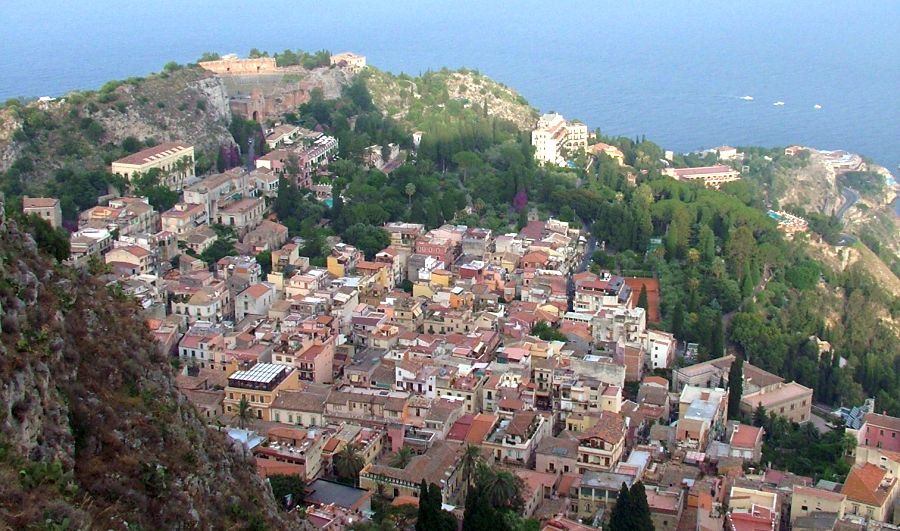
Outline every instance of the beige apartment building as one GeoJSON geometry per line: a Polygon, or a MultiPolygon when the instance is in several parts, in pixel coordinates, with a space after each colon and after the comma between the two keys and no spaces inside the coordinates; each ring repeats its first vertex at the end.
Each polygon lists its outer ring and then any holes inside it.
{"type": "Polygon", "coordinates": [[[843,517],[846,498],[844,494],[828,490],[798,485],[794,485],[791,497],[791,504],[790,519],[793,524],[797,518],[809,516],[821,512],[837,513],[839,519],[843,517]]]}
{"type": "Polygon", "coordinates": [[[195,176],[195,159],[193,146],[181,141],[163,143],[153,147],[145,149],[115,161],[111,164],[111,173],[124,177],[128,182],[136,175],[146,173],[153,169],[159,169],[164,175],[163,184],[172,188],[181,189],[185,181],[195,176]]]}
{"type": "Polygon", "coordinates": [[[740,173],[728,166],[724,165],[714,165],[716,166],[685,168],[667,168],[663,173],[680,181],[693,182],[701,182],[705,187],[718,190],[723,184],[735,181],[740,180],[740,173]]]}
{"type": "Polygon", "coordinates": [[[357,73],[366,67],[366,56],[361,55],[350,52],[344,52],[330,56],[330,64],[347,70],[353,73],[357,73]]]}
{"type": "Polygon", "coordinates": [[[238,414],[241,400],[246,400],[250,408],[250,413],[253,417],[266,421],[271,421],[270,410],[275,399],[281,391],[291,390],[296,391],[301,389],[297,371],[283,365],[277,365],[266,363],[258,363],[248,370],[234,372],[229,377],[225,392],[224,404],[226,415],[233,416],[238,414]]]}
{"type": "Polygon", "coordinates": [[[756,392],[742,396],[740,409],[744,413],[750,415],[761,405],[766,411],[783,417],[792,422],[802,423],[810,421],[813,390],[795,382],[777,384],[763,388],[756,392]]]}
{"type": "Polygon", "coordinates": [[[25,196],[23,199],[23,213],[26,215],[34,214],[48,222],[55,228],[62,226],[62,214],[59,200],[55,198],[38,198],[25,196]]]}

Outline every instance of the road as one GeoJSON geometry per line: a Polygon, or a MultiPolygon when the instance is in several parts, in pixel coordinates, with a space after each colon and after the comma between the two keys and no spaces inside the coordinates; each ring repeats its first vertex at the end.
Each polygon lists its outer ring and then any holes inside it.
{"type": "Polygon", "coordinates": [[[842,190],[842,194],[844,198],[844,202],[835,215],[838,219],[842,219],[846,212],[859,200],[860,196],[858,192],[848,187],[844,187],[842,190]]]}
{"type": "MultiPolygon", "coordinates": [[[[840,221],[846,213],[860,198],[860,194],[855,190],[845,186],[842,190],[842,194],[844,198],[844,202],[835,214],[840,221]]],[[[854,244],[857,238],[847,233],[841,233],[840,238],[837,245],[842,246],[848,246],[854,244]]]]}
{"type": "MultiPolygon", "coordinates": [[[[592,235],[590,235],[585,247],[583,256],[577,268],[568,275],[567,280],[568,310],[572,312],[575,290],[573,275],[587,270],[590,264],[592,256],[597,246],[597,239],[592,235]]],[[[584,233],[589,234],[590,227],[586,223],[583,228],[584,233]]]]}

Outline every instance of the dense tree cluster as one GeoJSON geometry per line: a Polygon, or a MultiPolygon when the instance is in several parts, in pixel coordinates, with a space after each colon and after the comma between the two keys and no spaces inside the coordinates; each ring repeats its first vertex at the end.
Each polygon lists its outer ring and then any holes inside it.
{"type": "Polygon", "coordinates": [[[651,517],[649,505],[647,500],[645,488],[641,481],[637,481],[629,488],[626,484],[622,483],[615,505],[610,514],[608,528],[612,531],[653,531],[654,527],[651,517]]]}

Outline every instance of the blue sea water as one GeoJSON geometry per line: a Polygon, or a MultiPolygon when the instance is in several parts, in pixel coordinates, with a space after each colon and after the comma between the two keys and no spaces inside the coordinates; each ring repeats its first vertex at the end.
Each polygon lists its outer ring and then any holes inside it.
{"type": "Polygon", "coordinates": [[[403,0],[359,2],[333,1],[252,2],[233,0],[160,0],[149,2],[98,0],[49,1],[5,0],[0,7],[0,97],[58,95],[72,89],[97,88],[107,80],[145,74],[172,60],[189,63],[206,51],[246,53],[252,46],[273,51],[288,48],[350,50],[365,54],[373,65],[394,72],[418,73],[444,66],[474,68],[517,89],[541,111],[555,110],[609,134],[646,135],[668,149],[684,151],[724,144],[780,146],[796,143],[827,149],[845,149],[864,154],[897,173],[900,153],[900,1],[825,2],[808,0],[565,2],[459,0],[451,3],[403,0]]]}

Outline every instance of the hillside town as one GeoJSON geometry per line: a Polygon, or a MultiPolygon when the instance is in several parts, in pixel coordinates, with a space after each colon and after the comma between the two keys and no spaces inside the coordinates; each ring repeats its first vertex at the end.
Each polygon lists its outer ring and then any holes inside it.
{"type": "MultiPolygon", "coordinates": [[[[488,228],[447,223],[429,230],[424,224],[392,220],[383,225],[391,243],[371,256],[336,236],[328,236],[329,253],[319,265],[301,252],[306,242],[279,220],[272,207],[287,178],[330,208],[336,199],[329,181],[341,142],[325,132],[281,122],[265,129],[266,153],[225,171],[195,176],[192,139],[161,143],[111,162],[110,172],[130,182],[154,170],[179,197],[173,208],[158,213],[145,196],[108,197],[78,215],[78,229],[71,234],[69,266],[89,269],[138,303],[160,352],[170,357],[177,371],[176,386],[208,425],[227,434],[236,451],[252,455],[259,476],[294,475],[305,483],[304,505],[309,529],[343,529],[372,517],[376,495],[394,505],[419,504],[422,481],[439,485],[441,506],[461,519],[469,486],[466,471],[472,459],[509,472],[522,482],[523,518],[536,519],[544,531],[598,529],[613,511],[621,490],[642,483],[655,530],[895,529],[900,520],[900,419],[882,414],[875,402],[831,412],[819,410],[813,389],[764,370],[724,349],[705,360],[693,345],[660,328],[660,284],[658,278],[625,276],[589,266],[595,243],[587,225],[531,214],[518,232],[496,233],[488,228]],[[777,418],[823,432],[846,427],[850,472],[842,482],[810,478],[770,466],[763,455],[764,435],[777,418]],[[209,263],[210,250],[227,241],[234,251],[209,263]]],[[[554,113],[542,115],[530,135],[536,161],[564,168],[579,152],[625,164],[622,150],[594,137],[583,124],[554,113]]],[[[741,178],[736,149],[722,146],[715,166],[664,169],[666,176],[714,190],[741,178]]],[[[363,165],[389,175],[410,154],[396,145],[373,145],[365,151],[363,165]]],[[[263,73],[275,68],[274,59],[224,59],[200,65],[219,74],[263,73]]],[[[59,199],[25,196],[22,209],[60,227],[63,223],[59,199]]],[[[232,100],[232,108],[252,118],[281,113],[258,94],[232,100]]],[[[808,230],[806,220],[784,211],[769,212],[788,235],[808,230]]],[[[366,69],[364,56],[348,53],[332,56],[332,64],[354,74],[366,69]]]]}

